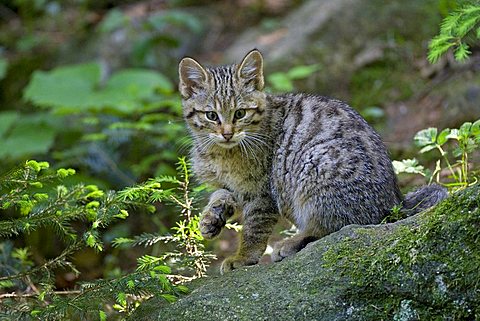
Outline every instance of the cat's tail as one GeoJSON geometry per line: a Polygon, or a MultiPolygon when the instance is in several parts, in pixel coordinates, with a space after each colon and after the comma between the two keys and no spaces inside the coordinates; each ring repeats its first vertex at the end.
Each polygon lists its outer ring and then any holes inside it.
{"type": "Polygon", "coordinates": [[[446,188],[437,184],[432,184],[430,185],[424,186],[412,192],[407,193],[402,204],[402,210],[411,215],[418,213],[431,207],[435,205],[444,199],[448,197],[448,192],[446,188]]]}

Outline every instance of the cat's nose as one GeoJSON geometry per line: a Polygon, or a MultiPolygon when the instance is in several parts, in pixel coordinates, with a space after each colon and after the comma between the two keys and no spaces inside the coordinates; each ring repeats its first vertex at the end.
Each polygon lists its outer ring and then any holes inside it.
{"type": "Polygon", "coordinates": [[[224,140],[228,141],[233,137],[233,133],[222,133],[222,136],[226,139],[224,140]]]}

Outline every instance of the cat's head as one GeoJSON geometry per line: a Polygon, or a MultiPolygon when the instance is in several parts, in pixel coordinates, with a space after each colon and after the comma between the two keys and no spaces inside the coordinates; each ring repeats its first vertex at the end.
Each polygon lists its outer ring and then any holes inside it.
{"type": "Polygon", "coordinates": [[[238,146],[245,150],[260,145],[264,140],[266,134],[261,132],[262,124],[265,119],[266,97],[264,92],[263,61],[261,53],[257,50],[252,50],[244,58],[240,64],[231,65],[212,68],[206,68],[192,58],[183,58],[179,65],[179,89],[182,97],[183,115],[192,133],[203,145],[202,149],[208,149],[215,145],[227,149],[238,146]]]}

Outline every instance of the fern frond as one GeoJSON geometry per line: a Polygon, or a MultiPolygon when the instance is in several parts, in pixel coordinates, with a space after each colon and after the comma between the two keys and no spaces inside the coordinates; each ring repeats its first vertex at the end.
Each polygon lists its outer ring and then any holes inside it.
{"type": "Polygon", "coordinates": [[[133,238],[116,238],[113,242],[113,247],[117,247],[124,244],[128,244],[132,246],[138,246],[142,245],[146,247],[151,246],[159,242],[167,243],[172,242],[178,241],[178,237],[167,235],[160,235],[148,233],[143,233],[140,235],[138,235],[133,238]]]}
{"type": "MultiPolygon", "coordinates": [[[[470,54],[469,47],[464,38],[477,27],[480,20],[480,4],[469,4],[451,13],[441,22],[439,34],[432,39],[429,44],[428,59],[431,63],[437,62],[441,56],[447,52],[451,48],[453,48],[455,60],[462,61],[467,59],[470,54]]],[[[476,28],[476,37],[480,39],[480,28],[476,28]]]]}

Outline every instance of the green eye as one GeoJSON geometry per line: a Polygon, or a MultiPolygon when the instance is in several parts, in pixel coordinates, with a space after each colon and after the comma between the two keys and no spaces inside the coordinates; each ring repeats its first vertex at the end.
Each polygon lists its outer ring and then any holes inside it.
{"type": "Polygon", "coordinates": [[[218,116],[216,112],[210,111],[209,111],[205,113],[207,119],[211,121],[215,121],[218,120],[218,116]]]}
{"type": "Polygon", "coordinates": [[[234,115],[235,119],[240,119],[244,117],[245,117],[246,113],[245,109],[239,109],[237,110],[236,110],[234,115]]]}

